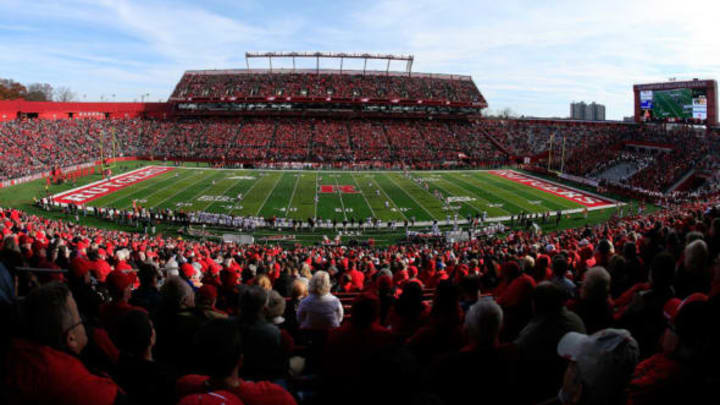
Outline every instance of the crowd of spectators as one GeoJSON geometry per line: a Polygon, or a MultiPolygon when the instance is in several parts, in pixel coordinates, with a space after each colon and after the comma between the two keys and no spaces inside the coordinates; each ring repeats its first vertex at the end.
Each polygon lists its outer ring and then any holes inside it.
{"type": "MultiPolygon", "coordinates": [[[[582,177],[594,177],[604,170],[623,163],[635,165],[639,169],[616,184],[630,189],[655,193],[664,193],[695,168],[706,170],[716,167],[715,161],[720,143],[720,137],[715,132],[682,127],[669,129],[658,126],[644,126],[620,124],[599,124],[568,122],[552,122],[532,120],[486,120],[482,125],[489,137],[495,140],[513,156],[541,157],[546,163],[549,159],[551,168],[582,177]]],[[[712,183],[706,188],[713,188],[712,183]]]]}
{"type": "Polygon", "coordinates": [[[20,120],[0,123],[0,180],[15,178],[50,170],[56,167],[65,167],[92,161],[99,157],[102,148],[108,156],[113,153],[113,143],[118,144],[118,152],[134,155],[144,151],[145,141],[142,133],[147,127],[148,122],[137,120],[104,121],[94,120],[20,120]]]}
{"type": "Polygon", "coordinates": [[[672,205],[654,213],[621,218],[602,225],[544,233],[515,230],[504,236],[451,243],[437,242],[379,247],[242,245],[103,230],[29,215],[14,209],[0,209],[0,297],[3,318],[0,399],[4,403],[155,403],[241,403],[280,404],[369,403],[464,403],[474,398],[484,403],[641,404],[677,404],[711,400],[720,377],[716,365],[718,360],[720,271],[720,200],[672,205]],[[64,273],[32,269],[67,269],[64,273]]]}
{"type": "Polygon", "coordinates": [[[41,120],[7,121],[0,124],[0,181],[93,161],[110,156],[135,156],[171,160],[201,160],[215,162],[256,164],[270,162],[366,163],[371,162],[420,167],[439,167],[449,160],[460,166],[506,162],[506,156],[487,140],[477,125],[464,121],[437,121],[394,119],[280,119],[266,117],[255,118],[164,120],[41,120]]]}
{"type": "Polygon", "coordinates": [[[438,100],[469,103],[484,102],[484,98],[472,80],[447,77],[410,76],[406,75],[321,73],[318,74],[292,73],[220,73],[186,72],[177,85],[171,97],[177,99],[209,98],[218,99],[257,97],[292,97],[364,99],[386,99],[438,100]]]}
{"type": "Polygon", "coordinates": [[[551,160],[551,168],[582,177],[595,177],[615,165],[630,164],[637,169],[614,185],[641,192],[664,193],[693,170],[700,172],[708,179],[702,187],[705,192],[718,189],[715,172],[720,168],[717,151],[720,146],[718,133],[682,129],[666,130],[660,127],[608,124],[604,125],[524,120],[487,120],[371,119],[293,118],[251,117],[172,120],[37,120],[7,121],[0,124],[0,181],[45,171],[98,160],[103,156],[135,156],[174,160],[200,160],[218,163],[259,165],[289,162],[304,162],[336,165],[382,165],[386,167],[408,166],[413,168],[470,167],[505,164],[510,156],[540,156],[541,162],[551,160]]]}

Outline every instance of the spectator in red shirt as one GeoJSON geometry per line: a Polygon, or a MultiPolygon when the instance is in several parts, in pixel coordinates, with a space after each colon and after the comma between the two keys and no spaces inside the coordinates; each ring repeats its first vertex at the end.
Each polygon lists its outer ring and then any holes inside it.
{"type": "Polygon", "coordinates": [[[126,396],[111,378],[91,374],[78,357],[88,342],[85,328],[76,304],[68,288],[62,284],[52,282],[33,290],[29,295],[25,304],[25,312],[29,335],[24,339],[13,340],[6,362],[5,384],[8,392],[9,404],[107,404],[122,403],[126,396]]]}
{"type": "Polygon", "coordinates": [[[521,272],[520,266],[514,261],[505,262],[501,267],[501,274],[502,280],[500,284],[496,289],[494,294],[497,298],[497,302],[503,309],[505,318],[501,339],[505,341],[513,340],[532,317],[532,294],[535,287],[535,280],[529,275],[521,272]]]}
{"type": "Polygon", "coordinates": [[[112,300],[108,303],[101,306],[100,311],[100,320],[103,326],[113,338],[117,331],[117,324],[122,317],[128,312],[134,310],[140,310],[146,312],[144,308],[132,306],[128,303],[131,296],[132,288],[134,277],[119,270],[115,270],[108,275],[106,284],[112,300]]]}
{"type": "MultiPolygon", "coordinates": [[[[709,327],[708,323],[716,322],[717,318],[712,317],[711,307],[704,294],[695,293],[683,301],[672,299],[666,304],[665,311],[669,319],[669,327],[663,339],[663,352],[656,354],[637,365],[630,384],[628,405],[695,403],[703,403],[715,395],[716,387],[709,384],[709,368],[704,367],[709,359],[704,358],[706,348],[717,343],[710,340],[715,336],[709,330],[717,330],[716,326],[709,327]]],[[[716,364],[709,366],[715,368],[716,364]]]]}
{"type": "Polygon", "coordinates": [[[650,283],[638,283],[616,300],[617,323],[620,327],[628,329],[638,342],[640,349],[640,358],[645,359],[658,351],[659,341],[666,326],[666,321],[663,308],[666,302],[674,296],[672,284],[675,268],[674,258],[666,251],[655,256],[651,263],[650,283]]]}
{"type": "Polygon", "coordinates": [[[108,262],[105,260],[106,254],[105,249],[98,249],[96,250],[91,250],[88,255],[89,260],[92,262],[92,267],[91,271],[93,275],[99,282],[104,283],[107,276],[111,273],[112,269],[108,262]]]}
{"type": "Polygon", "coordinates": [[[176,387],[178,396],[182,397],[199,392],[226,391],[231,393],[241,400],[245,405],[295,405],[296,401],[285,389],[278,385],[265,381],[252,382],[243,380],[239,377],[243,359],[243,341],[239,330],[234,321],[223,319],[215,319],[210,321],[199,330],[193,339],[193,346],[199,355],[200,365],[206,375],[191,374],[181,377],[177,382],[176,387]]]}
{"type": "Polygon", "coordinates": [[[407,340],[407,345],[415,354],[421,363],[428,363],[437,357],[460,349],[464,343],[464,338],[462,330],[463,314],[458,299],[457,287],[449,280],[444,280],[438,283],[428,322],[407,340]]]}

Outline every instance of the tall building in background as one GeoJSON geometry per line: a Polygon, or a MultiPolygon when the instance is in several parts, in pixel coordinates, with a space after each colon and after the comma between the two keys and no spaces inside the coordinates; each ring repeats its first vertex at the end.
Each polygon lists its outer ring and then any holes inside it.
{"type": "Polygon", "coordinates": [[[605,106],[594,102],[588,104],[583,101],[579,102],[574,102],[570,104],[570,118],[574,120],[597,121],[605,121],[605,106]]]}

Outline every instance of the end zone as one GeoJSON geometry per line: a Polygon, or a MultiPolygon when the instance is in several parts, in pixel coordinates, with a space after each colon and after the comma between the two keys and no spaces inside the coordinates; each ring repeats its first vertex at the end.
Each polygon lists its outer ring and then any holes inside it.
{"type": "Polygon", "coordinates": [[[511,170],[490,170],[488,172],[496,176],[540,190],[579,204],[585,207],[590,208],[599,209],[616,205],[617,201],[574,188],[545,180],[511,170]]]}
{"type": "Polygon", "coordinates": [[[63,204],[74,204],[79,205],[87,203],[104,196],[123,189],[132,185],[174,170],[174,167],[156,166],[149,166],[122,174],[57,194],[50,198],[54,201],[63,204]]]}

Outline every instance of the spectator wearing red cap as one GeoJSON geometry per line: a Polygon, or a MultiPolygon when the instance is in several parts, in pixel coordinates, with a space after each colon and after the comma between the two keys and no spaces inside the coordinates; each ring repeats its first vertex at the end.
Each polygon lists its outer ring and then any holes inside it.
{"type": "Polygon", "coordinates": [[[71,293],[63,284],[53,282],[37,288],[30,293],[25,304],[25,314],[29,332],[28,339],[15,339],[6,357],[5,383],[10,404],[28,403],[43,404],[107,404],[121,403],[124,399],[124,394],[112,379],[91,374],[78,357],[85,347],[88,340],[82,319],[71,293]],[[42,390],[37,385],[42,383],[42,390]]]}
{"type": "Polygon", "coordinates": [[[142,308],[133,306],[128,303],[132,292],[132,286],[134,279],[134,273],[129,274],[116,270],[109,274],[106,281],[106,285],[111,298],[111,302],[101,306],[100,311],[100,319],[101,323],[109,332],[111,337],[114,337],[117,331],[117,324],[122,317],[128,312],[134,310],[146,311],[142,308]]]}
{"type": "Polygon", "coordinates": [[[228,315],[218,310],[215,307],[218,295],[216,287],[212,285],[206,284],[199,288],[196,293],[196,303],[195,312],[198,317],[204,321],[220,318],[227,318],[228,315]]]}
{"type": "Polygon", "coordinates": [[[654,355],[638,364],[629,387],[629,404],[636,405],[657,404],[702,403],[714,395],[716,387],[709,387],[703,357],[713,335],[709,331],[708,323],[717,321],[711,317],[710,305],[706,294],[694,293],[682,301],[676,298],[669,300],[665,307],[665,312],[668,319],[668,329],[663,339],[663,351],[654,355]]]}
{"type": "Polygon", "coordinates": [[[565,294],[563,290],[550,282],[543,282],[536,287],[533,293],[533,302],[534,316],[521,332],[514,342],[520,351],[519,379],[527,384],[526,389],[527,400],[533,403],[552,396],[556,387],[560,386],[566,365],[564,361],[556,356],[557,345],[561,338],[568,332],[576,332],[585,333],[585,327],[580,317],[565,307],[565,294]]]}
{"type": "Polygon", "coordinates": [[[504,315],[504,327],[501,333],[501,340],[508,341],[514,339],[532,316],[532,293],[535,287],[535,280],[529,275],[521,272],[520,266],[514,261],[505,262],[501,267],[501,273],[502,281],[495,291],[497,302],[503,309],[504,315]]]}
{"type": "Polygon", "coordinates": [[[516,403],[517,393],[514,372],[516,357],[512,345],[500,343],[499,336],[502,325],[503,313],[501,307],[489,296],[482,296],[468,310],[465,317],[464,326],[468,339],[468,344],[459,351],[440,359],[432,364],[426,386],[447,404],[466,404],[468,399],[481,395],[483,404],[499,404],[516,403]]]}
{"type": "Polygon", "coordinates": [[[106,256],[106,250],[100,248],[96,250],[91,250],[88,255],[88,259],[91,261],[92,265],[91,271],[96,280],[104,284],[106,277],[111,273],[112,269],[108,262],[105,260],[106,256]]]}
{"type": "Polygon", "coordinates": [[[92,282],[90,272],[90,268],[83,260],[73,260],[70,264],[69,272],[67,273],[68,285],[72,293],[80,312],[89,320],[96,320],[99,316],[100,309],[104,302],[104,298],[92,282]]]}
{"type": "Polygon", "coordinates": [[[389,322],[391,331],[402,340],[406,339],[416,333],[418,329],[424,325],[430,311],[429,306],[424,302],[423,291],[419,284],[413,282],[406,284],[397,300],[395,302],[388,315],[389,322]]]}
{"type": "Polygon", "coordinates": [[[352,286],[351,291],[361,291],[364,289],[365,281],[365,274],[357,269],[356,265],[354,262],[351,269],[348,273],[351,278],[352,286]]]}
{"type": "Polygon", "coordinates": [[[201,365],[206,375],[192,374],[181,377],[176,384],[178,396],[182,397],[196,393],[224,391],[230,392],[247,405],[295,405],[297,401],[284,389],[278,385],[265,381],[250,382],[240,378],[240,369],[244,366],[243,355],[245,342],[235,323],[225,319],[216,319],[210,321],[199,330],[193,339],[193,349],[198,353],[201,365]]]}

